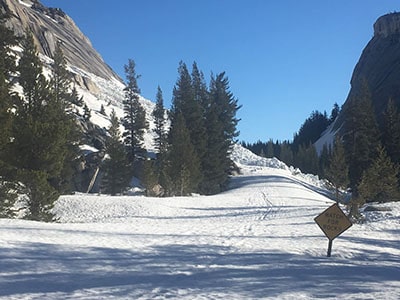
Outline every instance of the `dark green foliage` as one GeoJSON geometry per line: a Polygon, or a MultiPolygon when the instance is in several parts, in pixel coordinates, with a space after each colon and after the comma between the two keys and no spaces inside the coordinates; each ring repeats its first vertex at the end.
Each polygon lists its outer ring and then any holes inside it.
{"type": "Polygon", "coordinates": [[[349,165],[349,173],[350,185],[356,196],[357,194],[357,186],[361,178],[363,171],[369,168],[369,167],[374,160],[377,154],[377,149],[379,144],[380,136],[371,101],[371,96],[368,87],[364,81],[363,87],[359,94],[355,95],[346,108],[347,115],[342,134],[346,155],[346,159],[349,165]]]}
{"type": "Polygon", "coordinates": [[[313,111],[310,116],[301,126],[299,132],[294,136],[293,143],[294,149],[297,151],[301,145],[306,146],[315,143],[321,135],[321,133],[329,126],[330,122],[327,116],[326,112],[322,113],[318,111],[313,111]]]}
{"type": "Polygon", "coordinates": [[[13,213],[12,209],[16,199],[16,186],[10,180],[9,170],[10,172],[9,157],[13,154],[7,151],[9,145],[12,139],[13,114],[11,113],[13,105],[13,98],[11,90],[12,86],[11,77],[12,73],[16,71],[15,58],[10,51],[11,46],[16,45],[16,40],[11,30],[7,29],[4,23],[7,17],[0,12],[0,217],[12,217],[13,213]]]}
{"type": "Polygon", "coordinates": [[[400,164],[400,115],[394,102],[391,98],[388,102],[387,107],[384,113],[382,133],[382,143],[385,148],[388,155],[392,161],[392,162],[396,164],[400,164]]]}
{"type": "Polygon", "coordinates": [[[155,147],[159,154],[165,153],[166,149],[167,142],[166,121],[166,111],[164,107],[164,102],[161,88],[158,85],[158,88],[156,98],[156,104],[154,109],[153,114],[155,125],[154,132],[156,136],[155,137],[155,147]]]}
{"type": "Polygon", "coordinates": [[[119,121],[113,109],[110,119],[111,124],[108,130],[109,135],[106,141],[106,146],[105,148],[107,156],[103,163],[102,168],[104,173],[102,180],[102,191],[114,195],[124,192],[129,185],[132,174],[131,171],[131,165],[128,159],[124,146],[120,140],[119,121]]]}
{"type": "Polygon", "coordinates": [[[126,82],[124,106],[124,112],[123,125],[126,129],[123,133],[124,141],[129,150],[128,158],[133,163],[136,159],[141,159],[145,157],[144,140],[144,133],[148,126],[144,109],[140,103],[139,98],[140,90],[137,83],[137,80],[140,76],[136,74],[135,63],[133,60],[129,59],[127,65],[125,65],[126,82]]]}
{"type": "Polygon", "coordinates": [[[329,123],[333,123],[338,116],[340,112],[340,108],[338,104],[336,103],[335,102],[332,110],[331,113],[329,120],[329,123]]]}
{"type": "Polygon", "coordinates": [[[193,146],[197,156],[201,162],[206,150],[206,131],[204,121],[204,112],[203,103],[208,100],[203,98],[207,96],[207,92],[204,89],[203,75],[198,70],[196,64],[194,64],[193,77],[190,74],[185,63],[181,62],[178,69],[179,76],[173,91],[172,107],[170,116],[172,124],[175,120],[177,115],[181,114],[183,117],[190,136],[190,140],[193,146]]]}
{"type": "Polygon", "coordinates": [[[199,70],[196,63],[193,64],[192,74],[190,74],[185,64],[181,62],[178,70],[179,76],[173,91],[172,109],[170,113],[171,123],[171,128],[168,141],[170,145],[168,159],[168,164],[170,168],[178,170],[173,173],[168,172],[163,175],[165,184],[174,186],[171,193],[181,194],[180,188],[176,188],[177,174],[182,178],[190,175],[194,180],[193,184],[187,184],[186,179],[179,181],[185,186],[190,186],[191,190],[184,193],[198,192],[204,194],[214,194],[226,189],[230,173],[232,169],[232,163],[229,156],[234,140],[238,135],[235,127],[239,121],[236,117],[236,113],[239,108],[237,101],[229,90],[229,82],[224,73],[219,74],[211,79],[209,90],[207,89],[203,74],[199,70]],[[182,146],[193,154],[195,168],[188,169],[180,164],[181,156],[174,153],[182,151],[182,146]],[[176,148],[177,144],[181,144],[181,148],[176,148]],[[186,130],[189,136],[186,137],[186,130]],[[175,165],[180,167],[171,167],[175,165]]]}
{"type": "Polygon", "coordinates": [[[190,134],[182,114],[177,114],[171,126],[169,134],[169,146],[167,172],[168,186],[165,187],[168,195],[176,195],[181,196],[188,195],[197,190],[201,179],[200,166],[200,162],[193,146],[190,140],[190,134]]]}
{"type": "Polygon", "coordinates": [[[15,202],[17,199],[17,195],[16,190],[17,192],[18,187],[15,183],[6,181],[2,178],[0,181],[0,218],[10,218],[15,216],[14,206],[15,202]]]}
{"type": "Polygon", "coordinates": [[[393,164],[381,145],[378,149],[378,156],[369,168],[363,174],[358,189],[360,197],[365,202],[379,202],[400,201],[400,196],[397,177],[399,172],[399,168],[393,164]]]}
{"type": "Polygon", "coordinates": [[[336,136],[334,143],[332,155],[326,175],[327,179],[332,183],[335,190],[336,201],[339,202],[340,189],[344,189],[348,186],[349,182],[348,171],[348,165],[346,161],[345,155],[345,151],[343,143],[339,136],[336,136]]]}
{"type": "MultiPolygon", "coordinates": [[[[12,130],[14,138],[9,150],[13,154],[10,161],[16,171],[13,172],[14,180],[22,183],[25,192],[28,196],[28,218],[37,220],[50,221],[51,217],[50,209],[60,193],[68,189],[69,181],[67,174],[71,175],[72,168],[71,163],[77,156],[75,145],[77,140],[75,123],[70,115],[66,113],[68,94],[64,86],[68,81],[60,80],[60,76],[54,75],[49,83],[42,73],[42,65],[37,55],[31,34],[28,31],[23,43],[24,48],[18,67],[20,83],[23,89],[24,99],[18,99],[15,104],[15,119],[12,130]]],[[[54,74],[61,72],[62,64],[58,68],[54,74]]],[[[55,59],[55,65],[62,60],[55,59]]]]}
{"type": "Polygon", "coordinates": [[[144,161],[143,172],[143,178],[142,182],[146,190],[146,195],[149,196],[160,196],[156,193],[155,193],[154,189],[159,183],[158,175],[157,174],[158,168],[157,168],[154,160],[149,159],[144,161]]]}
{"type": "Polygon", "coordinates": [[[86,102],[83,107],[84,112],[83,114],[83,118],[85,121],[89,121],[91,116],[91,111],[87,105],[86,102]]]}
{"type": "Polygon", "coordinates": [[[70,96],[71,103],[76,105],[83,108],[84,104],[83,96],[79,97],[78,93],[75,86],[74,86],[71,92],[71,98],[70,96]]]}
{"type": "Polygon", "coordinates": [[[27,204],[28,212],[24,218],[31,220],[49,222],[54,221],[54,217],[50,210],[54,207],[54,202],[59,198],[60,194],[55,188],[50,185],[49,180],[49,174],[44,170],[19,169],[17,173],[17,177],[23,184],[22,192],[27,196],[27,204]]]}
{"type": "Polygon", "coordinates": [[[316,176],[319,172],[319,168],[318,164],[319,162],[318,155],[315,148],[313,144],[309,144],[307,145],[300,145],[298,150],[294,158],[296,167],[300,168],[300,170],[304,173],[315,174],[316,176]]]}
{"type": "Polygon", "coordinates": [[[238,135],[236,128],[239,121],[236,117],[237,110],[240,109],[238,102],[230,91],[228,79],[224,72],[219,74],[211,79],[208,105],[205,106],[205,115],[207,135],[206,140],[207,151],[206,151],[202,161],[203,175],[203,179],[200,185],[200,192],[204,194],[215,194],[226,189],[232,164],[230,157],[230,153],[234,140],[238,135]]]}

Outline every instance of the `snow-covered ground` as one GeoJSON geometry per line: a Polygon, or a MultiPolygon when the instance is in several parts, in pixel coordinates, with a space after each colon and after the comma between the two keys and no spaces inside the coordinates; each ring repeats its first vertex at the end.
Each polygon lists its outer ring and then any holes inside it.
{"type": "Polygon", "coordinates": [[[54,209],[61,223],[44,223],[21,220],[0,219],[0,299],[322,299],[400,299],[400,204],[385,204],[392,211],[371,212],[369,218],[374,220],[360,225],[356,224],[333,241],[332,257],[326,257],[328,242],[313,218],[331,205],[332,201],[325,197],[323,186],[315,177],[302,175],[275,160],[260,159],[237,147],[233,156],[242,169],[242,174],[233,178],[230,190],[219,195],[163,198],[148,198],[141,196],[124,196],[116,197],[80,194],[60,197],[54,209]]]}

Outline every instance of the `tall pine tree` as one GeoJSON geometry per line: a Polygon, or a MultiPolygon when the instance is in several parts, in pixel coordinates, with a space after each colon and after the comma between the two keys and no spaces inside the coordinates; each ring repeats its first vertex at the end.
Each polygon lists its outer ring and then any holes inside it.
{"type": "Polygon", "coordinates": [[[71,143],[75,142],[71,134],[74,124],[70,117],[66,115],[65,106],[59,98],[49,82],[42,73],[42,64],[39,59],[32,35],[28,31],[23,41],[23,49],[22,56],[19,62],[18,69],[20,75],[19,82],[23,90],[23,97],[16,104],[12,146],[13,156],[12,163],[16,170],[16,179],[24,185],[24,191],[28,198],[28,218],[36,220],[51,221],[52,217],[50,210],[61,191],[60,181],[67,162],[75,154],[71,154],[71,143]]]}
{"type": "Polygon", "coordinates": [[[344,126],[342,135],[344,143],[346,155],[346,159],[349,165],[349,175],[350,185],[353,190],[353,192],[357,197],[357,188],[363,172],[371,165],[377,155],[377,151],[380,141],[380,134],[372,105],[371,96],[367,83],[364,80],[359,91],[348,103],[346,109],[347,117],[344,126]]]}
{"type": "Polygon", "coordinates": [[[145,157],[144,140],[144,133],[148,126],[146,119],[146,113],[139,100],[140,90],[137,83],[137,80],[140,76],[136,74],[135,63],[132,59],[128,59],[128,64],[124,66],[126,77],[126,82],[124,106],[124,112],[123,125],[125,128],[123,135],[125,144],[126,144],[129,150],[129,155],[128,155],[130,162],[134,162],[134,161],[145,157]]]}
{"type": "Polygon", "coordinates": [[[334,142],[332,156],[329,162],[329,166],[326,175],[328,179],[333,185],[335,192],[336,201],[339,202],[340,198],[340,189],[346,189],[349,183],[348,169],[348,165],[345,158],[345,150],[341,138],[337,135],[334,142]]]}
{"type": "Polygon", "coordinates": [[[159,154],[165,153],[167,140],[166,123],[166,111],[164,107],[164,101],[162,91],[159,85],[158,87],[156,97],[156,104],[154,109],[153,114],[155,125],[154,131],[155,135],[155,147],[159,154]]]}
{"type": "Polygon", "coordinates": [[[212,78],[210,84],[209,101],[205,108],[205,115],[207,134],[207,150],[203,162],[203,180],[201,184],[201,192],[205,194],[214,194],[226,189],[230,172],[232,167],[232,162],[230,158],[230,154],[235,139],[239,134],[236,127],[239,120],[235,117],[240,106],[238,106],[238,100],[234,98],[229,86],[229,81],[223,72],[212,78]]]}
{"type": "Polygon", "coordinates": [[[399,165],[400,163],[400,115],[394,101],[391,99],[389,99],[386,109],[384,113],[382,133],[382,143],[385,148],[388,155],[391,158],[392,162],[399,165]]]}
{"type": "Polygon", "coordinates": [[[165,187],[168,195],[176,195],[181,196],[188,195],[198,190],[198,186],[201,178],[200,167],[200,162],[197,156],[197,154],[190,140],[190,133],[186,126],[184,117],[180,112],[175,118],[173,123],[170,128],[169,137],[168,164],[167,169],[168,181],[169,185],[165,187]]]}
{"type": "Polygon", "coordinates": [[[111,124],[108,130],[109,135],[106,140],[106,144],[105,148],[107,156],[104,161],[102,168],[104,172],[102,180],[102,191],[114,195],[124,192],[129,185],[132,174],[130,164],[123,144],[120,140],[119,121],[114,110],[113,110],[110,117],[111,124]]]}
{"type": "Polygon", "coordinates": [[[14,215],[12,208],[16,199],[15,186],[10,180],[10,175],[9,156],[13,153],[7,152],[8,146],[12,139],[11,133],[13,121],[12,107],[13,107],[12,93],[11,91],[12,87],[11,76],[15,71],[16,67],[15,62],[15,56],[11,54],[11,47],[16,44],[16,39],[11,31],[4,24],[7,18],[7,16],[0,11],[0,95],[0,217],[10,217],[14,215]]]}

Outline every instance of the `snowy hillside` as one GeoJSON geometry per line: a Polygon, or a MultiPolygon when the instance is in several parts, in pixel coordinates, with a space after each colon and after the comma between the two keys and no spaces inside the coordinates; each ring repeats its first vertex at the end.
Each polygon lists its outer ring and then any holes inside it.
{"type": "MultiPolygon", "coordinates": [[[[112,78],[108,80],[82,70],[76,67],[70,66],[69,69],[72,74],[77,74],[81,78],[85,78],[86,81],[91,83],[95,88],[90,90],[81,86],[77,86],[78,95],[83,96],[83,100],[91,111],[91,116],[90,121],[102,128],[108,128],[110,124],[110,120],[109,117],[113,109],[120,119],[124,116],[123,108],[124,92],[125,85],[119,80],[115,78],[112,78]],[[106,115],[100,113],[102,105],[104,108],[106,115]]],[[[154,136],[153,130],[155,126],[152,114],[155,104],[151,101],[140,96],[140,101],[146,112],[146,116],[149,127],[145,134],[144,146],[150,151],[154,150],[153,144],[154,136]]],[[[79,108],[82,115],[83,113],[83,108],[79,108]]],[[[121,132],[125,131],[121,124],[121,132]]]]}
{"type": "Polygon", "coordinates": [[[243,172],[232,179],[231,189],[221,195],[162,198],[148,198],[141,196],[128,196],[114,197],[80,194],[60,197],[54,209],[61,223],[52,224],[21,220],[0,219],[0,299],[400,299],[400,254],[399,243],[400,207],[397,203],[383,205],[388,210],[371,212],[368,216],[373,222],[353,226],[333,242],[332,258],[325,257],[328,241],[312,219],[333,203],[323,195],[323,185],[317,183],[316,178],[300,174],[277,161],[258,158],[242,148],[235,148],[233,156],[243,172]]]}

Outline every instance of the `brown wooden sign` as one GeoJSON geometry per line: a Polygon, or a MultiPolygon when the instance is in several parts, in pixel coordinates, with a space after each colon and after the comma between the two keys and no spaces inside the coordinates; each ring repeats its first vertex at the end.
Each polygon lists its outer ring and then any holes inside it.
{"type": "Polygon", "coordinates": [[[342,233],[352,226],[351,222],[343,212],[340,208],[336,202],[335,204],[331,206],[314,219],[318,225],[325,234],[329,240],[333,240],[342,233]]]}

